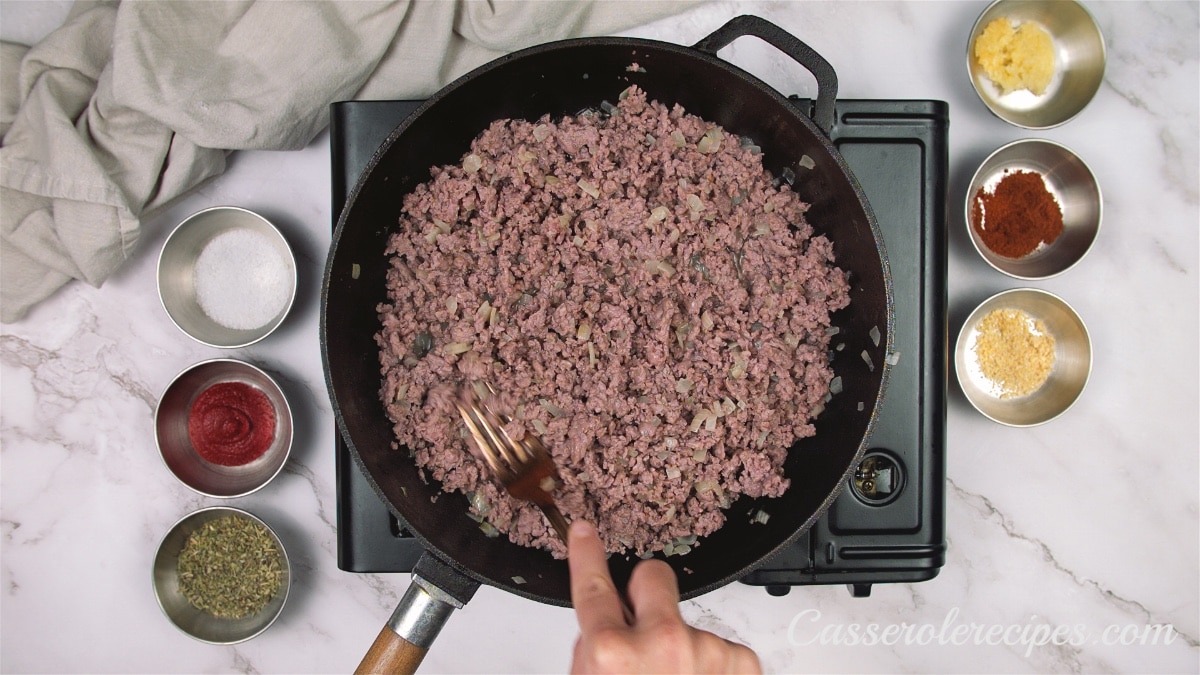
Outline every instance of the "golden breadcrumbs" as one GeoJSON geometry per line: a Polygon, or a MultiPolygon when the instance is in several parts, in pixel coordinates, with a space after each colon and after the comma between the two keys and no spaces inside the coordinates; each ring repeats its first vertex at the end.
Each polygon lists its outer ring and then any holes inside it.
{"type": "Polygon", "coordinates": [[[1026,89],[1037,95],[1043,94],[1049,85],[1054,74],[1054,47],[1052,38],[1047,31],[1037,24],[1029,22],[1022,23],[1015,27],[1011,19],[999,18],[990,22],[975,42],[974,53],[980,65],[991,80],[1005,92],[1026,89]]]}
{"type": "Polygon", "coordinates": [[[1002,399],[1021,397],[1035,392],[1047,381],[1055,363],[1055,340],[1041,320],[1037,320],[1021,310],[1009,309],[998,309],[990,312],[979,323],[975,352],[982,375],[998,387],[1002,399]]]}

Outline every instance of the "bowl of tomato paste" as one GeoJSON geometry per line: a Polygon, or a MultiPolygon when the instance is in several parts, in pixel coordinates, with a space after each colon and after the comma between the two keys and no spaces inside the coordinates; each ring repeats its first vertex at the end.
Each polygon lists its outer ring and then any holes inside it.
{"type": "Polygon", "coordinates": [[[290,406],[276,381],[264,371],[249,363],[233,359],[216,359],[195,364],[177,375],[161,396],[155,415],[156,442],[164,463],[182,483],[199,493],[218,498],[238,497],[254,492],[269,483],[286,463],[291,450],[293,424],[290,406]]]}

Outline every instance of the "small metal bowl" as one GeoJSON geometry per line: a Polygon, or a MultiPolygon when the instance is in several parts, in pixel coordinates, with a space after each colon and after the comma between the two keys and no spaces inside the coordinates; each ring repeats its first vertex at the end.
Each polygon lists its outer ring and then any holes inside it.
{"type": "MultiPolygon", "coordinates": [[[[222,206],[204,210],[190,216],[177,226],[165,243],[159,257],[157,274],[159,296],[164,309],[178,328],[198,342],[218,348],[236,348],[255,343],[269,335],[283,322],[294,301],[297,284],[296,264],[292,250],[278,229],[262,216],[240,207],[222,206]],[[197,288],[197,263],[207,246],[220,236],[238,230],[247,230],[263,235],[282,265],[274,276],[264,273],[267,266],[259,265],[259,269],[242,268],[232,275],[224,275],[216,290],[224,290],[230,297],[225,301],[240,303],[237,312],[237,321],[218,322],[202,307],[197,288]],[[245,325],[242,314],[249,303],[257,300],[280,308],[260,325],[245,325]]],[[[247,261],[260,261],[270,252],[241,250],[236,253],[247,261]]]]}
{"type": "Polygon", "coordinates": [[[997,0],[984,10],[972,28],[967,49],[967,68],[976,93],[993,114],[1011,124],[1028,129],[1046,129],[1061,125],[1078,115],[1094,97],[1103,80],[1106,63],[1106,50],[1102,34],[1094,19],[1081,4],[1072,0],[997,0]],[[1046,91],[1038,96],[1026,89],[1005,93],[989,79],[974,53],[976,41],[988,24],[998,18],[1006,18],[1019,23],[1034,22],[1046,30],[1053,38],[1055,49],[1055,74],[1046,91]]]}
{"type": "Polygon", "coordinates": [[[288,459],[292,443],[293,423],[290,407],[280,387],[269,375],[249,363],[230,359],[217,359],[198,363],[179,374],[161,396],[155,415],[156,442],[163,461],[177,479],[198,493],[217,498],[239,497],[255,492],[270,482],[280,471],[288,459]],[[274,439],[270,447],[259,458],[239,466],[224,466],[206,461],[194,448],[188,434],[188,421],[194,400],[208,387],[223,382],[241,382],[257,388],[267,396],[275,411],[274,439]]]}
{"type": "Polygon", "coordinates": [[[966,320],[957,340],[955,351],[955,366],[959,383],[966,397],[977,410],[990,419],[1009,426],[1024,427],[1039,425],[1054,419],[1070,408],[1082,393],[1089,378],[1092,364],[1092,350],[1087,328],[1074,310],[1058,296],[1037,289],[1021,288],[1002,292],[989,298],[976,308],[966,320]],[[995,395],[980,371],[974,349],[980,321],[995,309],[1017,309],[1044,323],[1047,330],[1055,339],[1055,363],[1047,380],[1039,389],[1026,396],[1006,399],[995,395]]]}
{"type": "Polygon", "coordinates": [[[156,598],[163,612],[176,627],[194,639],[213,644],[232,644],[246,641],[264,632],[276,619],[281,612],[289,594],[290,586],[290,562],[283,544],[273,529],[260,519],[245,511],[229,507],[210,507],[192,513],[179,520],[166,534],[159,547],[153,564],[152,581],[156,598]],[[208,522],[228,516],[245,519],[263,526],[270,535],[279,554],[281,575],[279,589],[261,610],[255,614],[237,619],[218,618],[191,605],[179,588],[178,559],[190,535],[208,522]]]}
{"type": "Polygon", "coordinates": [[[1065,146],[1043,139],[1026,139],[1013,142],[994,151],[981,165],[970,182],[965,199],[965,217],[969,235],[975,248],[987,263],[997,270],[1012,277],[1025,280],[1041,280],[1061,274],[1081,261],[1095,241],[1102,221],[1102,196],[1098,182],[1086,163],[1065,146]],[[1039,246],[1035,251],[1021,258],[1009,258],[991,251],[977,232],[973,206],[980,189],[994,187],[1004,174],[1012,171],[1032,171],[1042,175],[1049,191],[1056,199],[1063,212],[1063,232],[1052,244],[1039,246]]]}

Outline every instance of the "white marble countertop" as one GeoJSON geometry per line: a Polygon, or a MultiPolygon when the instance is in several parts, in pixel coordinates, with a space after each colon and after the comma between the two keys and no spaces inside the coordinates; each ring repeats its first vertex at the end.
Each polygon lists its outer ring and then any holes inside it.
{"type": "MultiPolygon", "coordinates": [[[[1085,393],[1067,415],[1039,428],[1000,427],[972,410],[953,381],[948,391],[947,563],[936,580],[914,585],[876,586],[870,599],[853,599],[842,586],[799,588],[781,599],[738,583],[683,604],[684,616],[695,624],[752,645],[770,672],[1196,672],[1200,665],[1198,606],[1198,286],[1198,4],[1182,3],[1087,2],[1107,38],[1107,79],[1089,108],[1063,128],[1028,133],[992,117],[972,92],[964,66],[967,33],[984,3],[721,2],[628,33],[690,45],[738,13],[760,14],[808,42],[837,68],[843,98],[940,98],[950,104],[949,293],[952,338],[969,309],[994,292],[1026,284],[1066,298],[1084,318],[1094,342],[1094,371],[1085,393]],[[1097,245],[1077,268],[1050,281],[1022,284],[987,268],[969,245],[961,209],[970,174],[991,150],[1024,136],[1049,138],[1073,148],[1092,166],[1104,193],[1104,222],[1097,245]],[[875,645],[846,645],[849,630],[869,624],[891,632],[930,625],[875,645]],[[1174,632],[1171,644],[1140,644],[1140,636],[1168,623],[1174,632]],[[1061,626],[1071,644],[1037,644],[1061,626]]],[[[0,670],[7,672],[344,672],[353,669],[409,582],[406,575],[355,575],[338,570],[335,555],[334,424],[322,377],[317,328],[320,274],[330,237],[328,136],[324,134],[303,151],[237,153],[224,174],[149,220],[137,255],[99,290],[75,283],[0,332],[2,387],[2,560],[0,670]],[[195,642],[171,627],[154,602],[150,563],[162,535],[182,514],[220,501],[197,496],[172,479],[157,455],[151,424],[157,397],[176,373],[196,362],[223,355],[248,359],[281,376],[302,424],[286,471],[262,492],[228,502],[258,514],[282,532],[295,569],[291,599],[270,631],[242,645],[221,647],[195,642]],[[191,211],[232,203],[262,212],[279,224],[299,255],[300,296],[282,330],[253,347],[227,352],[200,346],[175,329],[159,304],[154,286],[157,253],[171,228],[191,211]]],[[[566,670],[576,630],[572,614],[485,587],[449,622],[423,666],[426,672],[540,672],[566,670]]],[[[721,54],[787,93],[811,94],[808,77],[756,41],[743,39],[721,54]]],[[[2,4],[4,39],[34,41],[62,19],[64,2],[2,4]]]]}

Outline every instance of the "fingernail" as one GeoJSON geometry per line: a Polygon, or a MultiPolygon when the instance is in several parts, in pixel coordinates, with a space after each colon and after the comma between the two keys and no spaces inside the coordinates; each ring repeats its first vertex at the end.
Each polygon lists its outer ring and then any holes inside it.
{"type": "Polygon", "coordinates": [[[588,537],[596,535],[596,530],[592,524],[585,520],[579,519],[570,524],[569,535],[573,537],[588,537]]]}

